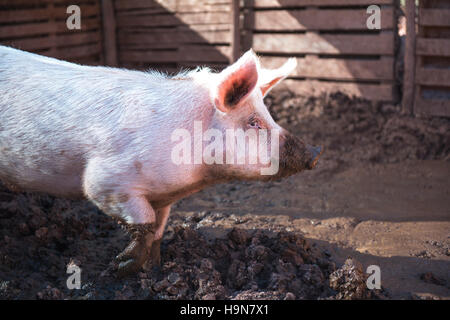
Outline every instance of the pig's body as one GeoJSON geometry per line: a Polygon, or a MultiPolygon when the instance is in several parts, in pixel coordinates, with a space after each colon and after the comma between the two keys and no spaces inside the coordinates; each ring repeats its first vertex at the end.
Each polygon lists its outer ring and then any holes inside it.
{"type": "Polygon", "coordinates": [[[212,73],[207,68],[171,77],[154,72],[142,72],[102,67],[82,66],[0,46],[0,180],[21,190],[42,192],[65,197],[86,197],[95,203],[107,214],[121,218],[127,222],[133,240],[119,257],[119,270],[124,274],[138,270],[150,255],[155,263],[159,261],[159,247],[172,203],[211,184],[234,179],[268,179],[260,174],[261,164],[249,165],[189,163],[177,164],[172,160],[172,135],[175,129],[184,129],[193,134],[195,121],[201,121],[204,130],[211,129],[221,132],[231,129],[263,129],[280,131],[280,171],[273,178],[282,177],[314,167],[321,151],[308,146],[279,127],[273,120],[263,102],[263,96],[295,67],[295,61],[291,60],[277,70],[261,70],[256,56],[250,51],[237,62],[220,73],[212,73]]]}
{"type": "MultiPolygon", "coordinates": [[[[101,67],[82,66],[0,46],[0,179],[19,189],[49,193],[57,196],[76,197],[83,196],[83,176],[85,180],[87,193],[91,183],[113,194],[127,195],[135,189],[147,196],[156,210],[199,188],[187,172],[194,176],[196,169],[177,166],[170,161],[171,132],[175,128],[191,128],[193,119],[207,119],[208,115],[203,114],[205,109],[197,106],[209,102],[209,94],[204,82],[200,81],[203,73],[197,73],[199,81],[183,80],[169,80],[165,75],[101,67]],[[190,114],[188,118],[179,117],[180,113],[190,114]],[[165,99],[161,102],[161,92],[164,92],[165,99]]],[[[140,217],[125,217],[133,222],[140,222],[140,217]]]]}

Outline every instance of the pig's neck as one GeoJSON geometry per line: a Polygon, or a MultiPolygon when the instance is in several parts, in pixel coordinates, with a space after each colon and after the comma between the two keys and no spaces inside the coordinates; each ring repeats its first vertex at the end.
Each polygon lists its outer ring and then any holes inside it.
{"type": "Polygon", "coordinates": [[[209,83],[194,78],[181,80],[165,79],[160,88],[163,96],[159,97],[153,92],[147,91],[147,100],[155,103],[149,103],[149,108],[155,108],[154,112],[150,115],[148,123],[151,128],[143,128],[140,132],[144,137],[137,138],[144,144],[141,149],[148,150],[145,161],[148,165],[148,171],[144,173],[148,177],[145,182],[149,192],[149,199],[155,208],[170,204],[221,180],[209,170],[209,166],[203,163],[176,164],[171,161],[171,152],[175,144],[171,139],[173,132],[178,129],[188,130],[191,137],[191,152],[194,153],[194,138],[200,125],[202,133],[212,125],[216,110],[211,102],[209,83]],[[155,168],[158,172],[155,179],[155,168]]]}

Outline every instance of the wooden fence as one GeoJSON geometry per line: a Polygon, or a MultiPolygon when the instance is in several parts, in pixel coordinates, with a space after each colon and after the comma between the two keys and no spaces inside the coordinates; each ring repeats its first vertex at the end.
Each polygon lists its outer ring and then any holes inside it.
{"type": "MultiPolygon", "coordinates": [[[[241,53],[251,47],[259,54],[265,67],[278,67],[290,56],[297,56],[298,66],[293,75],[277,88],[307,95],[313,95],[338,91],[371,100],[398,101],[395,75],[397,22],[396,17],[397,0],[153,0],[0,0],[0,42],[17,48],[84,64],[102,64],[141,69],[154,68],[170,72],[198,65],[208,65],[220,70],[239,57],[241,53]],[[69,30],[66,25],[67,7],[74,3],[82,8],[81,30],[69,30]],[[368,30],[366,23],[368,16],[367,7],[374,4],[381,7],[381,30],[368,30]]],[[[413,0],[407,0],[408,10],[403,97],[404,110],[412,113],[450,116],[450,2],[445,0],[420,0],[420,8],[416,8],[413,0]],[[417,9],[418,26],[414,21],[417,9]]]]}
{"type": "Polygon", "coordinates": [[[292,91],[303,94],[319,94],[325,92],[341,91],[353,96],[360,96],[372,100],[395,101],[396,95],[394,73],[395,43],[396,22],[395,17],[395,0],[274,0],[254,0],[245,2],[244,15],[244,34],[242,44],[245,48],[252,47],[262,58],[263,66],[274,67],[281,65],[286,56],[298,56],[298,66],[292,77],[279,88],[288,88],[292,91]],[[381,30],[368,30],[366,22],[368,18],[367,7],[373,4],[381,5],[381,30]]]}
{"type": "Polygon", "coordinates": [[[68,30],[66,23],[68,15],[66,10],[69,5],[73,4],[74,0],[0,0],[0,43],[24,50],[75,62],[87,64],[103,64],[102,27],[100,0],[79,0],[75,1],[80,8],[83,15],[81,22],[81,30],[68,30]]]}
{"type": "Polygon", "coordinates": [[[411,23],[407,31],[407,52],[415,52],[407,57],[405,64],[405,72],[403,108],[405,112],[419,114],[445,116],[450,116],[450,1],[446,0],[421,0],[418,8],[416,8],[414,1],[409,0],[407,10],[410,21],[414,21],[416,10],[418,13],[418,31],[416,35],[416,25],[411,23]]]}
{"type": "Polygon", "coordinates": [[[174,71],[199,65],[206,65],[221,69],[230,63],[232,52],[231,44],[233,27],[232,23],[231,0],[176,0],[154,1],[130,0],[114,0],[117,31],[118,55],[119,64],[126,67],[137,68],[146,68],[150,67],[167,71],[174,71]]]}

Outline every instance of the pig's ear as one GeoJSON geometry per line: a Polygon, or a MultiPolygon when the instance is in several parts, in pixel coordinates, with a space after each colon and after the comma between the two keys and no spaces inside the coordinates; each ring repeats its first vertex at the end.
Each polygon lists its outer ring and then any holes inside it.
{"type": "Polygon", "coordinates": [[[289,58],[287,62],[286,62],[280,67],[276,69],[271,70],[267,69],[262,69],[260,73],[261,74],[258,86],[261,90],[263,97],[267,95],[269,91],[279,83],[291,73],[297,66],[297,62],[295,58],[289,58]]]}
{"type": "Polygon", "coordinates": [[[219,75],[220,79],[215,96],[214,102],[217,108],[223,112],[227,112],[238,107],[246,100],[258,83],[258,75],[259,63],[258,59],[252,50],[249,50],[236,62],[222,71],[219,75]]]}

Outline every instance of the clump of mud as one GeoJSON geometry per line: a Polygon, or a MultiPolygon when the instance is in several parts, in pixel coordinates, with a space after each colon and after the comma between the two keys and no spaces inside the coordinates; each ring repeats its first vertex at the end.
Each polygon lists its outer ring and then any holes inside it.
{"type": "Polygon", "coordinates": [[[332,273],[329,278],[330,287],[338,293],[333,298],[346,300],[384,298],[383,294],[378,290],[367,290],[367,277],[362,268],[361,264],[355,260],[351,258],[347,259],[342,267],[332,273]]]}
{"type": "Polygon", "coordinates": [[[255,299],[262,298],[283,299],[287,297],[302,299],[314,299],[334,295],[327,283],[328,276],[334,269],[334,264],[327,259],[319,252],[312,249],[306,240],[299,235],[283,232],[272,234],[266,231],[260,230],[250,232],[242,229],[232,229],[224,239],[216,239],[209,244],[199,232],[189,228],[177,227],[173,238],[167,243],[164,256],[169,261],[164,264],[160,274],[156,277],[159,281],[152,285],[154,278],[147,284],[156,292],[156,297],[164,299],[178,298],[199,299],[255,299]]]}
{"type": "Polygon", "coordinates": [[[162,244],[162,267],[147,266],[139,273],[124,279],[117,279],[111,261],[126,245],[129,238],[115,222],[86,201],[70,201],[44,196],[11,193],[0,187],[0,299],[329,299],[370,298],[367,287],[354,285],[355,279],[362,282],[364,275],[357,270],[337,269],[328,256],[312,245],[299,234],[282,231],[271,231],[263,229],[248,230],[233,228],[224,232],[225,236],[217,238],[206,235],[194,220],[183,219],[176,215],[162,244]],[[70,263],[81,267],[81,290],[68,290],[67,285],[67,267],[70,263]]]}

